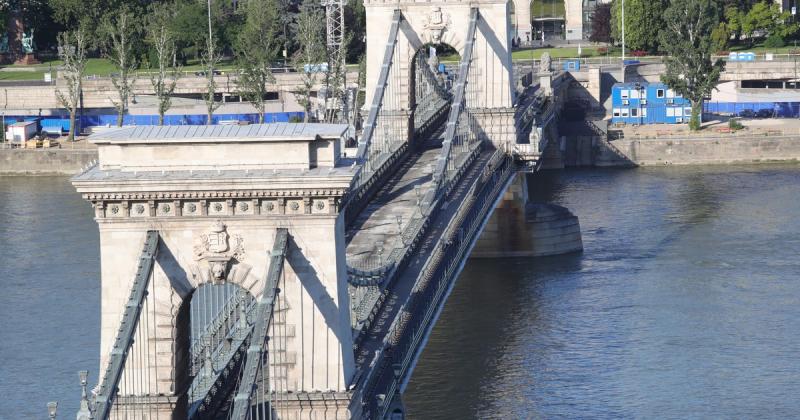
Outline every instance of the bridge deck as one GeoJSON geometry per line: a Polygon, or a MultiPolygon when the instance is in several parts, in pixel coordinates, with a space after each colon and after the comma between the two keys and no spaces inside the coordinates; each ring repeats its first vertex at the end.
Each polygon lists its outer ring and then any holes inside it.
{"type": "Polygon", "coordinates": [[[393,249],[405,247],[402,241],[402,232],[415,215],[419,215],[418,202],[432,186],[432,169],[440,153],[442,133],[436,133],[423,144],[419,150],[412,152],[397,172],[375,196],[348,229],[347,236],[348,245],[346,251],[348,264],[356,268],[369,269],[383,265],[393,249]],[[398,226],[398,216],[400,216],[400,225],[398,226]],[[380,253],[378,244],[382,244],[380,253]]]}
{"type": "Polygon", "coordinates": [[[449,199],[439,210],[433,218],[431,225],[427,230],[415,256],[399,276],[389,293],[377,316],[377,320],[369,330],[364,340],[357,350],[356,359],[357,370],[365,370],[371,364],[382,347],[391,323],[404,303],[412,295],[412,290],[419,279],[423,268],[434,250],[433,246],[447,230],[461,206],[465,202],[467,193],[480,175],[492,155],[493,149],[483,151],[472,165],[452,193],[449,199]]]}

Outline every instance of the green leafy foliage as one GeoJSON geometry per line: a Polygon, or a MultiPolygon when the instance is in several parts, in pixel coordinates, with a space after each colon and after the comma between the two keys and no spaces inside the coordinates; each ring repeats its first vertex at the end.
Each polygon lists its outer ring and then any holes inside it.
{"type": "Polygon", "coordinates": [[[778,48],[782,47],[786,45],[785,39],[779,34],[773,34],[768,36],[764,42],[764,47],[769,48],[778,48]]]}
{"type": "MultiPolygon", "coordinates": [[[[660,44],[657,28],[661,28],[664,24],[663,17],[667,2],[663,0],[625,0],[625,35],[626,47],[632,50],[642,50],[652,53],[659,50],[660,44]]],[[[622,42],[622,0],[615,0],[612,4],[612,15],[611,36],[617,42],[622,42]]]]}
{"type": "MultiPolygon", "coordinates": [[[[783,39],[795,35],[800,29],[800,24],[792,21],[792,17],[789,11],[781,12],[779,4],[763,1],[754,4],[748,9],[737,6],[731,6],[725,9],[726,28],[737,39],[746,38],[749,45],[753,44],[754,39],[760,34],[765,34],[768,38],[775,36],[783,39]]],[[[779,39],[775,38],[774,43],[779,39]]]]}
{"type": "Polygon", "coordinates": [[[711,32],[719,23],[717,4],[714,0],[674,0],[664,13],[664,27],[660,33],[663,48],[667,54],[665,74],[661,76],[661,80],[676,92],[692,102],[692,115],[689,129],[696,130],[700,128],[702,106],[705,98],[709,96],[718,83],[725,64],[722,60],[712,60],[712,55],[716,52],[711,32]]]}
{"type": "Polygon", "coordinates": [[[240,71],[237,81],[237,86],[243,98],[252,104],[259,114],[262,123],[266,104],[266,98],[268,91],[268,85],[274,81],[271,69],[280,56],[283,48],[283,40],[278,6],[275,0],[249,0],[245,7],[244,14],[246,18],[237,39],[235,50],[240,71]]]}

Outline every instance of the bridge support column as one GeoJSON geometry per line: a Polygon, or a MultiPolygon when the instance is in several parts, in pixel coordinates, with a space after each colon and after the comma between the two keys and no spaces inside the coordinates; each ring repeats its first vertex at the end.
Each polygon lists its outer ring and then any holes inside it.
{"type": "Polygon", "coordinates": [[[493,213],[470,256],[476,258],[519,257],[534,257],[563,254],[582,250],[582,243],[578,218],[563,207],[545,204],[536,204],[528,202],[527,173],[518,173],[516,177],[493,213]]]}

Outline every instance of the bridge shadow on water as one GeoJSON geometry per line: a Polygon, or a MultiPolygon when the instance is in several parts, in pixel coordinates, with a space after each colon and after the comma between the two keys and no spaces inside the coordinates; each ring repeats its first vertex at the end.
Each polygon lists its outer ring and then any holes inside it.
{"type": "MultiPolygon", "coordinates": [[[[476,413],[502,413],[493,406],[497,402],[487,397],[487,391],[492,391],[495,377],[516,377],[519,382],[518,394],[507,397],[518,400],[526,399],[525,391],[536,387],[536,383],[526,383],[534,378],[529,367],[519,365],[515,371],[508,370],[506,349],[515,347],[514,342],[529,334],[521,334],[519,329],[540,330],[551,328],[548,317],[541,315],[544,291],[562,275],[582,271],[582,253],[540,258],[471,259],[460,276],[430,337],[404,395],[409,419],[463,419],[474,418],[476,413]],[[457,394],[462,404],[442,404],[457,394]]],[[[526,345],[533,351],[545,351],[544,346],[526,345]]],[[[531,418],[536,418],[536,406],[530,406],[531,418]]]]}

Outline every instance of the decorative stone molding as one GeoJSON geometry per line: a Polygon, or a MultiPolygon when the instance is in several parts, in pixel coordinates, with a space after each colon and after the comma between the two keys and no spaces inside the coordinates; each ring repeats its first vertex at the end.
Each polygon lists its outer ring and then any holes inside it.
{"type": "Polygon", "coordinates": [[[303,197],[292,197],[288,198],[278,197],[234,199],[216,199],[206,200],[190,199],[184,200],[171,198],[165,199],[138,200],[134,199],[126,200],[113,199],[108,201],[95,199],[102,195],[86,194],[88,199],[94,198],[93,203],[96,219],[127,219],[216,217],[232,217],[274,216],[285,215],[297,216],[312,215],[334,215],[338,213],[341,196],[303,197]]]}
{"type": "Polygon", "coordinates": [[[294,197],[312,197],[343,196],[348,190],[343,188],[341,189],[315,189],[293,190],[252,190],[230,191],[190,191],[168,192],[133,192],[111,193],[87,193],[83,194],[83,198],[90,201],[119,200],[160,200],[175,199],[185,200],[214,199],[224,201],[227,199],[247,198],[294,197]]]}
{"type": "Polygon", "coordinates": [[[224,282],[229,276],[235,274],[232,265],[240,264],[240,258],[245,253],[243,241],[240,235],[229,235],[226,225],[218,219],[211,227],[208,232],[197,237],[194,249],[196,263],[190,268],[197,284],[211,282],[217,284],[224,282]]]}
{"type": "Polygon", "coordinates": [[[443,12],[440,6],[432,6],[431,10],[425,21],[424,28],[429,34],[432,41],[436,43],[441,42],[443,32],[446,31],[451,19],[449,13],[443,12]]]}

